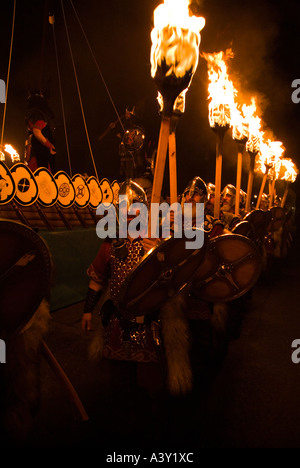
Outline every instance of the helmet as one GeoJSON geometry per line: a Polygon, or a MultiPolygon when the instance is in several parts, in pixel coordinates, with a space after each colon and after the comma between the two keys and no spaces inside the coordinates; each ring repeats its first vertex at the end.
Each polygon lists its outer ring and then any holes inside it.
{"type": "Polygon", "coordinates": [[[126,112],[132,115],[135,115],[135,106],[133,105],[128,105],[126,108],[126,112]]]}
{"type": "Polygon", "coordinates": [[[211,194],[215,194],[215,185],[213,183],[209,182],[207,185],[208,195],[209,198],[211,194]]]}
{"type": "Polygon", "coordinates": [[[232,185],[231,184],[227,184],[224,188],[221,194],[221,210],[224,211],[229,211],[233,208],[235,204],[236,194],[236,188],[232,185]]]}
{"type": "Polygon", "coordinates": [[[239,208],[242,209],[244,209],[246,205],[247,194],[241,189],[240,190],[240,204],[239,208]]]}
{"type": "Polygon", "coordinates": [[[190,199],[195,193],[200,195],[200,202],[202,203],[206,203],[208,194],[206,183],[198,176],[197,176],[193,178],[195,179],[190,180],[190,181],[186,187],[182,195],[182,201],[185,202],[187,197],[187,195],[190,199]]]}
{"type": "Polygon", "coordinates": [[[264,211],[268,210],[269,204],[269,195],[265,193],[263,193],[261,197],[260,206],[259,204],[259,209],[260,209],[264,211]]]}
{"type": "Polygon", "coordinates": [[[133,181],[141,187],[145,192],[148,201],[149,200],[150,202],[151,197],[153,182],[153,178],[152,173],[145,172],[145,173],[133,179],[133,181]]]}
{"type": "MultiPolygon", "coordinates": [[[[147,197],[145,192],[143,188],[136,182],[131,179],[127,179],[127,180],[123,182],[120,186],[119,192],[119,196],[122,195],[126,195],[127,197],[127,209],[135,202],[137,202],[147,204],[147,197]]],[[[119,204],[119,201],[116,203],[119,204]]]]}

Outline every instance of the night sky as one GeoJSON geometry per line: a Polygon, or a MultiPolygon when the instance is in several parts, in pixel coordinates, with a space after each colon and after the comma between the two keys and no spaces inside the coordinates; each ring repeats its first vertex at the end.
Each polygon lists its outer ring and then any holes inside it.
{"type": "MultiPolygon", "coordinates": [[[[102,79],[70,2],[64,0],[63,5],[90,142],[99,177],[106,177],[111,181],[117,178],[119,165],[116,138],[110,133],[100,142],[98,137],[116,117],[114,106],[122,116],[127,105],[135,105],[138,117],[146,128],[146,139],[158,141],[160,118],[156,101],[157,88],[150,75],[150,60],[152,13],[161,0],[73,0],[74,7],[101,71],[102,79]]],[[[244,1],[213,0],[193,3],[193,12],[206,18],[206,25],[201,33],[200,52],[217,52],[231,48],[235,56],[229,63],[230,76],[246,104],[252,95],[257,97],[265,129],[275,138],[283,142],[286,151],[284,156],[292,158],[300,169],[299,131],[300,127],[300,105],[292,102],[292,81],[300,77],[299,53],[300,49],[300,8],[296,1],[282,1],[278,2],[251,0],[244,1]]],[[[55,134],[57,150],[57,170],[69,171],[54,42],[53,27],[48,24],[48,11],[53,11],[55,18],[54,30],[57,48],[67,132],[73,174],[85,172],[94,175],[90,151],[83,121],[63,15],[60,1],[17,0],[15,28],[5,124],[4,141],[14,145],[23,159],[26,130],[24,121],[26,98],[29,89],[42,89],[49,97],[49,103],[55,114],[55,134]]],[[[183,189],[189,180],[197,174],[207,182],[214,182],[215,160],[215,135],[209,127],[207,92],[208,83],[206,61],[200,57],[199,64],[187,94],[185,113],[180,118],[176,130],[179,191],[183,189]]],[[[0,78],[7,82],[7,74],[14,0],[1,3],[1,26],[0,78]]],[[[224,141],[222,184],[235,183],[237,148],[228,131],[224,141]]],[[[242,188],[246,191],[249,156],[244,154],[242,188]]],[[[254,189],[260,188],[261,178],[256,177],[254,189]]],[[[5,104],[0,104],[2,120],[5,104]]],[[[297,191],[298,180],[293,186],[297,191]]]]}

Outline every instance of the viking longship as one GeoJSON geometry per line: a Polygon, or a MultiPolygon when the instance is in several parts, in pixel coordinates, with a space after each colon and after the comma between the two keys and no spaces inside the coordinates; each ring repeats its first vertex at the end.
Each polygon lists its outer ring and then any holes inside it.
{"type": "MultiPolygon", "coordinates": [[[[57,276],[52,289],[51,309],[53,310],[84,298],[86,282],[85,273],[86,265],[83,258],[92,258],[101,241],[97,238],[95,229],[98,218],[96,212],[97,207],[101,202],[109,204],[116,200],[119,188],[119,180],[109,180],[106,176],[100,179],[89,136],[80,89],[79,80],[70,43],[69,47],[74,74],[74,80],[77,84],[78,98],[82,114],[78,119],[83,121],[87,144],[91,159],[90,165],[94,173],[90,175],[73,172],[74,163],[70,154],[68,133],[64,109],[64,93],[61,77],[63,65],[59,61],[59,54],[55,29],[55,19],[53,14],[46,12],[48,21],[44,25],[53,35],[51,40],[53,56],[56,64],[59,88],[57,92],[60,96],[63,117],[66,153],[63,166],[68,166],[68,171],[60,170],[54,173],[45,167],[40,167],[33,172],[25,160],[25,140],[24,144],[24,155],[19,153],[5,142],[6,107],[10,105],[9,81],[10,63],[6,84],[6,96],[2,126],[0,162],[0,217],[2,221],[13,221],[33,231],[45,240],[50,250],[57,276]],[[74,255],[80,245],[80,253],[74,261],[74,255]],[[74,267],[70,269],[70,261],[74,267]]],[[[128,132],[124,132],[122,143],[130,151],[136,148],[136,140],[126,138],[128,132]]],[[[118,120],[122,124],[121,119],[105,82],[104,83],[118,120]]],[[[12,27],[10,55],[10,62],[14,60],[13,55],[14,27],[12,27]]],[[[84,31],[82,31],[92,56],[96,60],[84,31]]],[[[66,36],[70,40],[67,22],[65,21],[66,36]]],[[[16,1],[12,24],[14,26],[16,11],[16,1]]],[[[104,80],[97,62],[96,67],[104,80]]],[[[39,42],[45,42],[44,36],[39,42]]],[[[43,89],[37,91],[42,95],[43,89]]],[[[80,20],[77,16],[81,28],[80,20]]]]}

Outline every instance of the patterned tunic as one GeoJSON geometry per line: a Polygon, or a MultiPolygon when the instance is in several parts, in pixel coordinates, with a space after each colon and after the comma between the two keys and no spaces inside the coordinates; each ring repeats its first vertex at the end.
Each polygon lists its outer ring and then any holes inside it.
{"type": "Polygon", "coordinates": [[[114,306],[107,325],[105,327],[103,356],[109,359],[124,360],[143,362],[158,362],[157,352],[155,343],[153,339],[152,329],[155,325],[151,318],[147,316],[143,318],[138,317],[131,320],[126,319],[122,317],[122,311],[118,310],[117,305],[117,299],[119,291],[127,276],[134,266],[139,263],[143,255],[143,248],[141,240],[137,239],[131,241],[127,239],[120,245],[107,242],[103,243],[95,259],[86,272],[93,280],[99,282],[104,289],[108,283],[109,285],[111,299],[114,306]]]}

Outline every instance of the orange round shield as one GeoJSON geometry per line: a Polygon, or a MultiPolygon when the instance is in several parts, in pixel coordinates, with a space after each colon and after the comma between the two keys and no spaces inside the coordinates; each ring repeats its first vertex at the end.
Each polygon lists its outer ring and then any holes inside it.
{"type": "Polygon", "coordinates": [[[209,246],[206,250],[205,256],[194,277],[191,287],[194,297],[211,302],[228,302],[241,296],[253,287],[257,280],[261,271],[261,256],[255,243],[250,239],[238,234],[225,234],[210,240],[209,246]]]}

